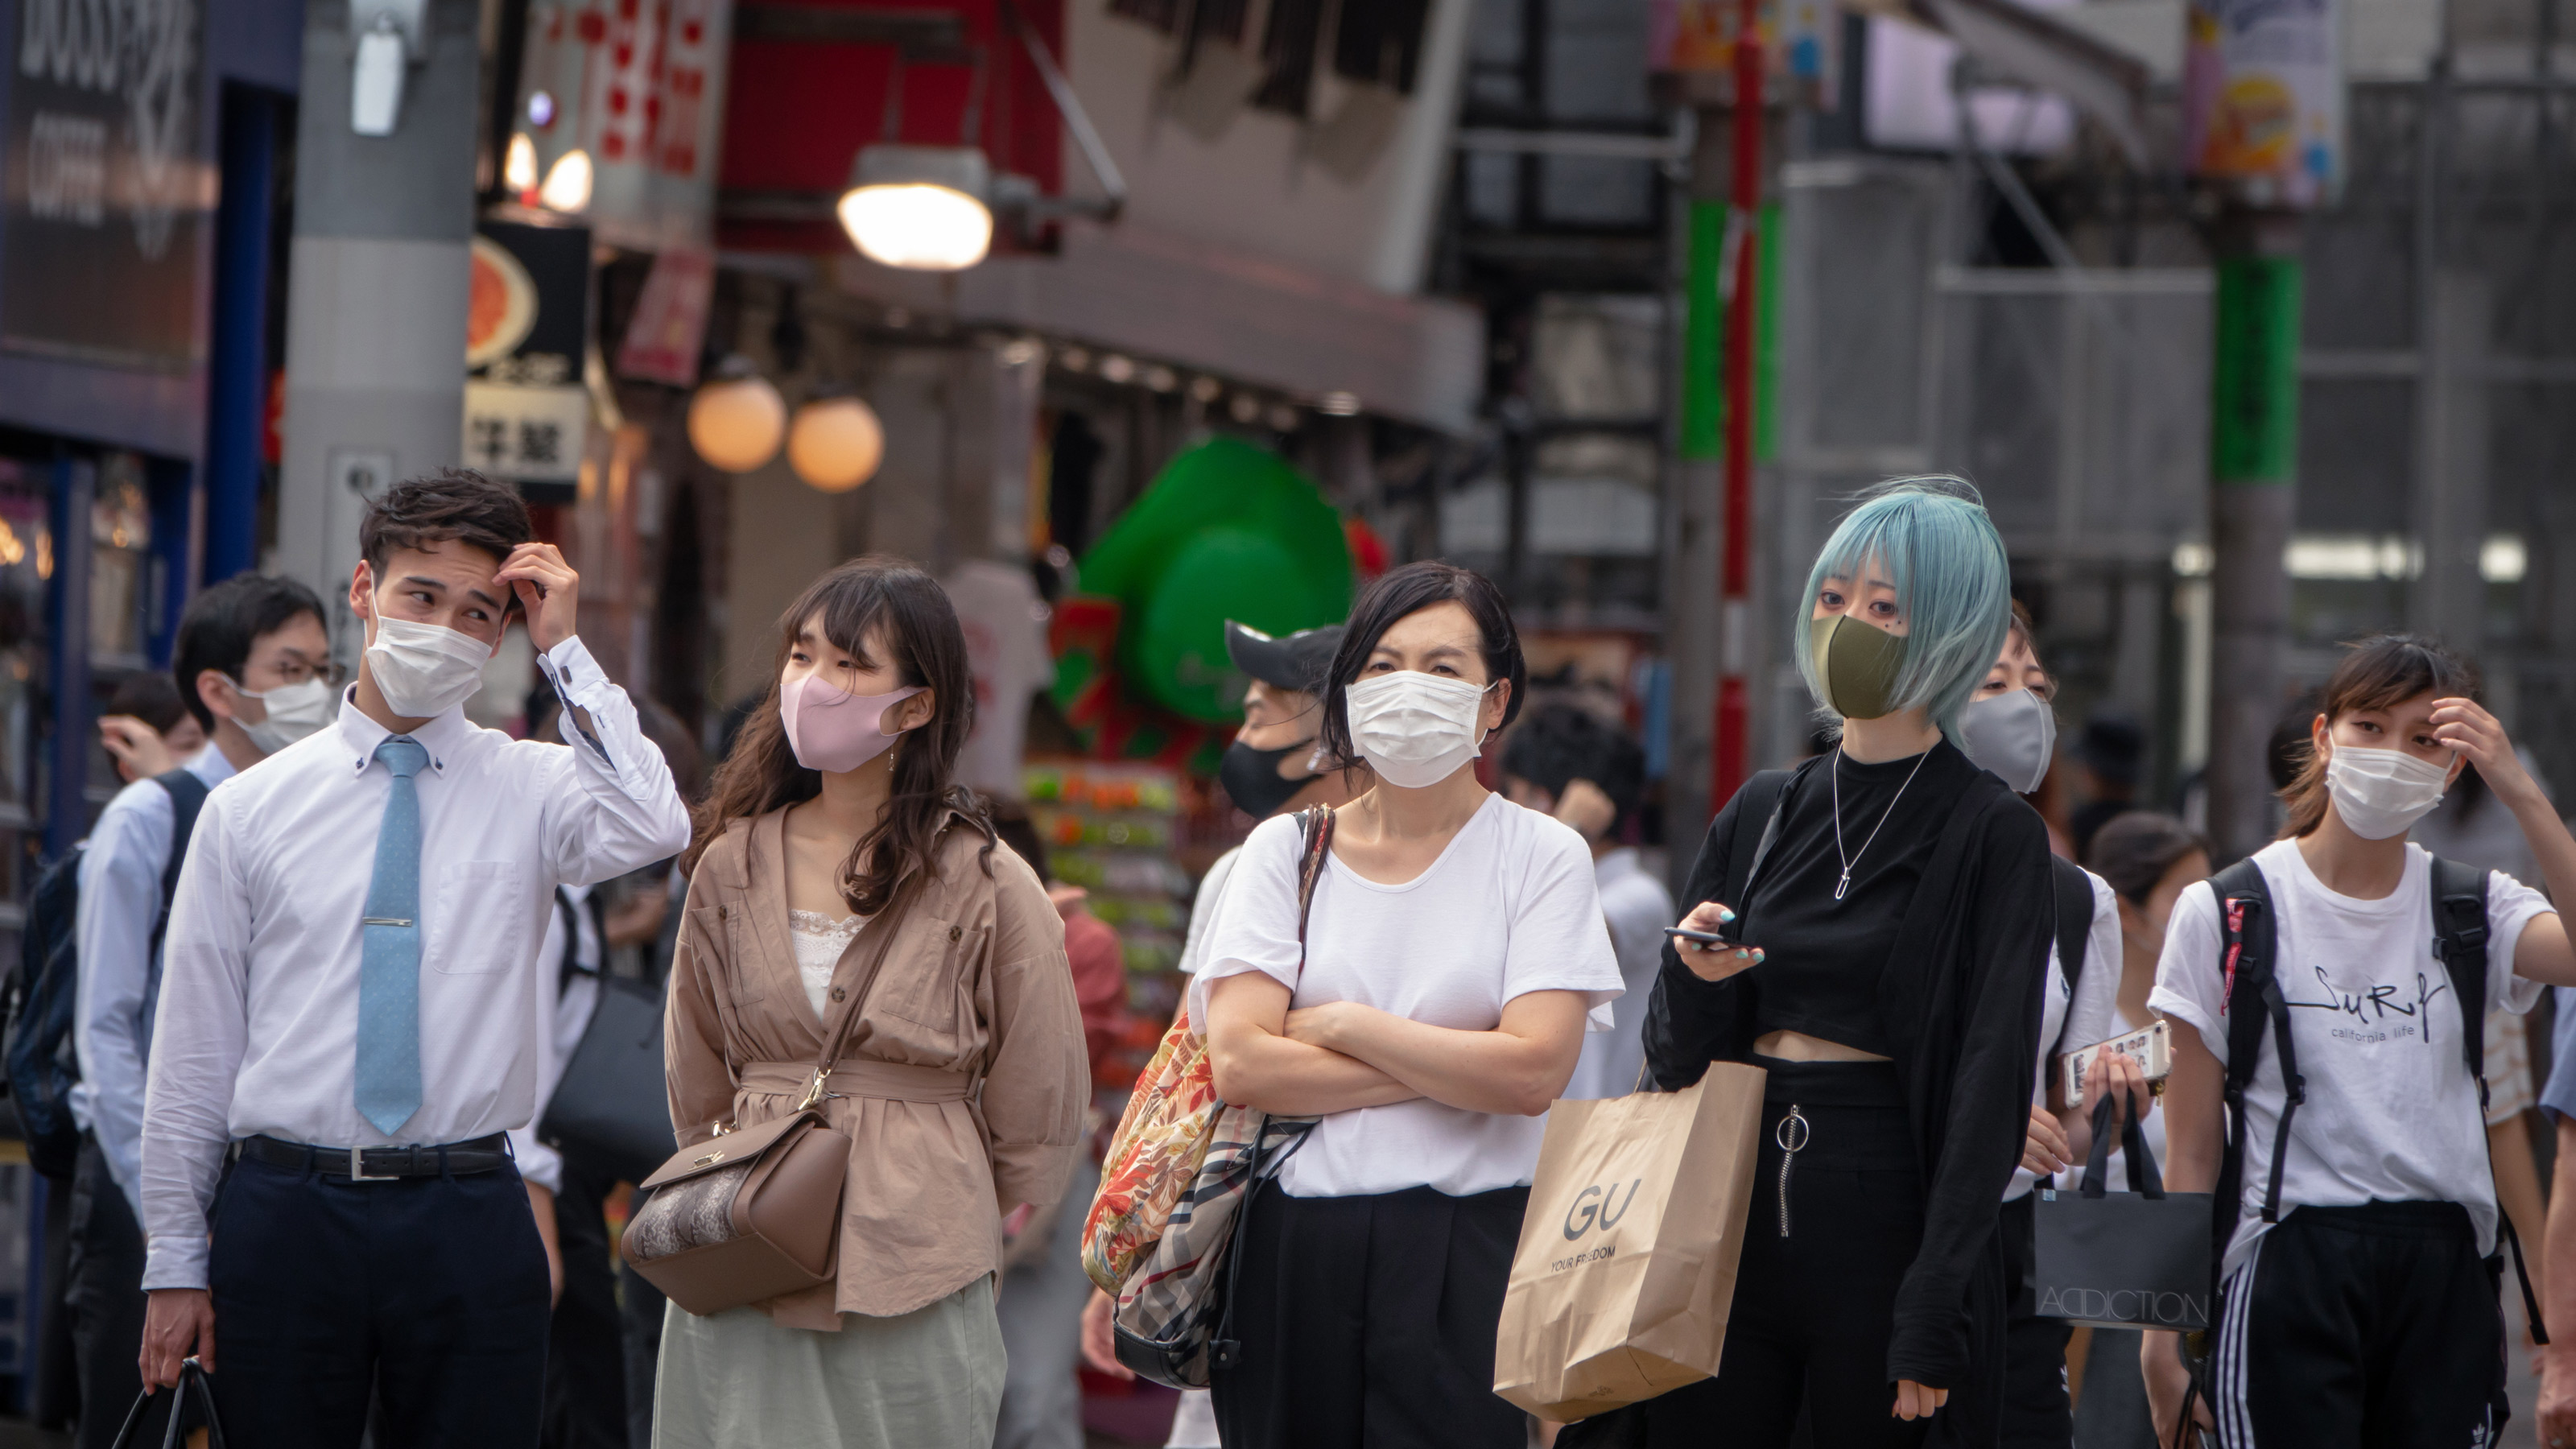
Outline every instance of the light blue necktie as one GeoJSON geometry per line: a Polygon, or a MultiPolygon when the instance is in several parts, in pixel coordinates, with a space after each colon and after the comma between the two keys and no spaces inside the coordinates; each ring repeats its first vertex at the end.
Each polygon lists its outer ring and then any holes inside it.
{"type": "Polygon", "coordinates": [[[419,917],[421,829],[415,776],[428,761],[426,748],[407,736],[395,736],[381,743],[374,754],[392,773],[364,915],[356,1056],[355,1105],[380,1132],[390,1136],[416,1113],[422,1098],[418,977],[421,954],[419,917]]]}

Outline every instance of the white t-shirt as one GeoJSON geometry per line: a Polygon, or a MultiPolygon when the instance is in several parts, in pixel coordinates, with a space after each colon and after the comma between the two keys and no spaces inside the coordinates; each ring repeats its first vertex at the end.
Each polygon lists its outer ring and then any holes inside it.
{"type": "MultiPolygon", "coordinates": [[[[1298,826],[1294,817],[1275,817],[1252,831],[1230,876],[1191,990],[1193,1019],[1203,1021],[1211,982],[1256,970],[1292,987],[1294,1008],[1349,1000],[1430,1025],[1469,1031],[1494,1030],[1508,1001],[1533,991],[1572,990],[1588,994],[1591,1030],[1609,1031],[1622,980],[1603,917],[1589,849],[1575,830],[1496,795],[1489,797],[1429,868],[1411,881],[1392,885],[1367,880],[1333,855],[1314,887],[1302,976],[1297,931],[1298,826]]],[[[1460,1196],[1530,1183],[1546,1119],[1475,1112],[1420,1099],[1326,1115],[1282,1169],[1282,1189],[1301,1198],[1377,1194],[1423,1186],[1460,1196]]]]}
{"type": "Polygon", "coordinates": [[[1625,1097],[1637,1088],[1643,1063],[1642,1029],[1656,974],[1660,970],[1664,928],[1678,920],[1673,900],[1663,884],[1644,869],[1637,849],[1622,846],[1603,854],[1595,864],[1595,880],[1613,948],[1625,984],[1624,993],[1613,1006],[1614,1025],[1609,1032],[1587,1034],[1575,1071],[1563,1095],[1567,1100],[1625,1097]]]}
{"type": "MultiPolygon", "coordinates": [[[[2276,911],[2276,974],[2291,1009],[2291,1031],[2307,1092],[2294,1119],[2281,1189],[2284,1213],[2297,1206],[2352,1206],[2379,1200],[2448,1200],[2468,1208],[2484,1254],[2494,1250],[2497,1212],[2475,1082],[2461,1060],[2461,1025],[2444,966],[2434,955],[2428,852],[2409,844],[2404,878],[2388,897],[2365,901],[2329,891],[2314,875],[2294,841],[2280,841],[2257,853],[2276,911]]],[[[2223,1066],[2228,1054],[2222,931],[2213,887],[2201,882],[2183,891],[2170,921],[2150,1008],[2195,1028],[2223,1066]]],[[[2280,1062],[2267,1024],[2264,1049],[2248,1091],[2241,1219],[2223,1266],[2231,1273],[2266,1228],[2260,1218],[2284,1093],[2280,1062]]],[[[2511,965],[2524,927],[2553,909],[2539,893],[2500,872],[2489,879],[2488,1001],[2520,1014],[2537,1002],[2541,985],[2515,976],[2511,965]]]]}
{"type": "Polygon", "coordinates": [[[1191,914],[1177,968],[1182,974],[1195,975],[1204,961],[1207,941],[1228,881],[1243,851],[1239,846],[1225,852],[1212,863],[1201,879],[1191,906],[1191,914]]]}
{"type": "MultiPolygon", "coordinates": [[[[2066,1050],[2089,1045],[2113,1036],[2117,993],[2122,963],[2120,930],[2115,895],[2106,880],[2088,871],[2087,878],[2092,890],[2092,914],[2085,940],[2085,957],[2078,984],[2070,986],[2052,931],[2043,988],[2043,1018],[2032,1106],[2046,1107],[2052,1059],[2066,1050]]],[[[2017,1168],[2003,1199],[2006,1203],[2024,1196],[2036,1185],[2037,1176],[2025,1168],[2017,1168]]]]}

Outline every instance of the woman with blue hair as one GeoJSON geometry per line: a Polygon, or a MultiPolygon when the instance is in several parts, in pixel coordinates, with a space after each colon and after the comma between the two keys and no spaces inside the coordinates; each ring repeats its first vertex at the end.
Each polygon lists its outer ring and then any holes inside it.
{"type": "Polygon", "coordinates": [[[1999,1445],[2006,1305],[1998,1206],[2024,1151],[2053,908],[2049,853],[2042,819],[1959,749],[1959,717],[2003,647],[2011,618],[2005,549],[1973,488],[1948,478],[1902,480],[1875,488],[1833,533],[1811,572],[1795,642],[1800,672],[1840,735],[1836,749],[1747,783],[1711,826],[1691,876],[1686,936],[1667,947],[1645,1029],[1649,1072],[1666,1091],[1697,1082],[1712,1059],[1754,1063],[1769,1072],[1756,1189],[1719,1375],[1644,1406],[1649,1446],[1787,1446],[1803,1411],[1820,1446],[1999,1445]]]}

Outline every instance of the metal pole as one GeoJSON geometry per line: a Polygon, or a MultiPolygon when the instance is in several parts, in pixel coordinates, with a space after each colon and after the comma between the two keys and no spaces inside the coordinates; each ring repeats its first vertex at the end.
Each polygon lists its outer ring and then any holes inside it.
{"type": "Polygon", "coordinates": [[[2290,586],[2285,559],[2295,508],[2302,275],[2297,221],[2287,215],[2238,212],[2222,221],[2218,252],[2212,438],[2212,690],[2208,801],[2210,835],[2222,862],[2240,859],[2259,848],[2273,831],[2267,745],[2286,698],[2290,586]]]}
{"type": "Polygon", "coordinates": [[[312,585],[329,606],[336,652],[353,659],[359,631],[345,604],[366,498],[395,481],[461,462],[464,374],[479,94],[478,0],[427,0],[392,135],[366,138],[352,130],[351,97],[355,50],[348,0],[309,0],[305,21],[288,319],[286,438],[280,489],[278,546],[282,570],[312,585]]]}
{"type": "Polygon", "coordinates": [[[1673,462],[1670,469],[1664,587],[1664,646],[1672,668],[1667,720],[1666,838],[1671,847],[1674,889],[1679,889],[1696,846],[1713,816],[1715,742],[1712,736],[1721,654],[1717,612],[1708,605],[1721,596],[1720,533],[1723,491],[1722,363],[1724,346],[1723,269],[1727,231],[1726,135],[1713,108],[1701,111],[1675,226],[1679,332],[1673,462]]]}
{"type": "Polygon", "coordinates": [[[1731,252],[1726,301],[1725,450],[1719,613],[1720,671],[1715,704],[1711,810],[1719,810],[1746,778],[1749,749],[1750,598],[1756,331],[1757,327],[1765,65],[1759,30],[1758,0],[1743,0],[1734,55],[1735,96],[1728,239],[1731,252]]]}

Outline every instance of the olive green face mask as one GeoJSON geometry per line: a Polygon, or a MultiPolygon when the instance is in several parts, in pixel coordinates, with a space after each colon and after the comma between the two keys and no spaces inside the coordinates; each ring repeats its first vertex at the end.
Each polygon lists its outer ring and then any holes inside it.
{"type": "Polygon", "coordinates": [[[1823,688],[1827,707],[1846,719],[1876,719],[1895,712],[1892,696],[1906,657],[1908,640],[1846,615],[1836,615],[1810,621],[1810,646],[1815,674],[1823,688]]]}

